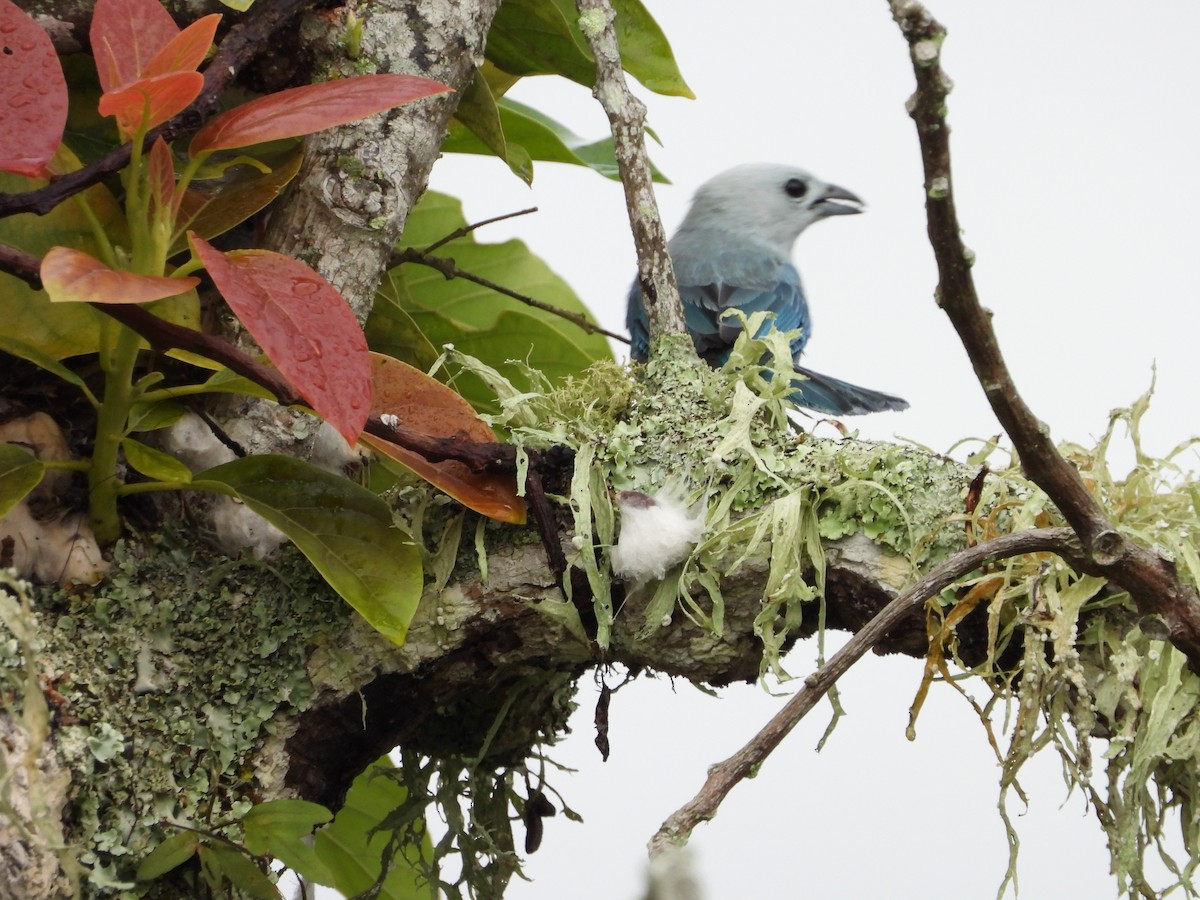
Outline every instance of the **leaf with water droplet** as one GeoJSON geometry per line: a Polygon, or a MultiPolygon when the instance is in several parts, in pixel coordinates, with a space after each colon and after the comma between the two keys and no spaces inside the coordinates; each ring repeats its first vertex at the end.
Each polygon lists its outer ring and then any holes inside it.
{"type": "Polygon", "coordinates": [[[53,46],[46,32],[29,16],[10,0],[0,0],[0,99],[0,170],[39,178],[60,144],[66,120],[68,100],[66,83],[53,46]]]}
{"type": "Polygon", "coordinates": [[[97,0],[94,7],[89,36],[101,86],[105,93],[127,87],[142,76],[151,60],[180,34],[180,30],[170,15],[158,0],[97,0]]]}
{"type": "Polygon", "coordinates": [[[352,445],[358,438],[368,415],[371,388],[369,352],[362,330],[342,295],[322,277],[300,261],[271,251],[251,250],[222,253],[192,232],[188,232],[191,245],[229,305],[262,349],[302,397],[352,445]]]}

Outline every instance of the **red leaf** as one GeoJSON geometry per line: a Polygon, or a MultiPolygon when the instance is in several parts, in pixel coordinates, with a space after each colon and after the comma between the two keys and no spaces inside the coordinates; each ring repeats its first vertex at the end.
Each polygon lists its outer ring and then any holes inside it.
{"type": "Polygon", "coordinates": [[[176,210],[173,203],[175,184],[175,172],[171,151],[160,136],[153,144],[147,160],[147,176],[151,196],[157,208],[170,210],[168,217],[168,224],[174,224],[176,210]]]}
{"type": "MultiPolygon", "coordinates": [[[[378,353],[371,353],[372,389],[372,413],[396,415],[402,426],[437,437],[461,436],[476,442],[497,442],[491,429],[459,394],[412,366],[378,353]]],[[[526,504],[516,493],[516,482],[512,476],[497,473],[482,475],[474,473],[465,464],[452,460],[432,462],[410,450],[365,432],[359,440],[400,463],[467,507],[497,520],[522,525],[526,519],[526,504]]]]}
{"type": "Polygon", "coordinates": [[[9,0],[0,0],[0,170],[38,178],[60,144],[67,114],[67,94],[65,80],[53,46],[46,32],[30,17],[9,0]]]}
{"type": "Polygon", "coordinates": [[[210,14],[192,23],[164,45],[146,65],[140,76],[149,77],[183,71],[195,71],[204,59],[213,42],[222,14],[210,14]]]}
{"type": "Polygon", "coordinates": [[[93,11],[90,40],[102,89],[106,93],[126,87],[141,77],[151,59],[179,33],[179,28],[158,0],[96,0],[93,11]]]}
{"type": "Polygon", "coordinates": [[[203,76],[196,72],[177,72],[139,80],[119,90],[101,95],[98,107],[100,114],[106,116],[115,116],[122,134],[131,135],[143,126],[143,117],[148,114],[145,127],[151,128],[166,121],[185,108],[197,97],[203,86],[203,76]]]}
{"type": "Polygon", "coordinates": [[[198,284],[200,279],[193,277],[172,278],[140,275],[130,272],[112,269],[90,255],[71,248],[54,247],[43,257],[40,273],[44,288],[53,302],[91,302],[115,304],[144,303],[184,293],[198,284]]]}
{"type": "Polygon", "coordinates": [[[189,242],[232,310],[274,364],[311,406],[352,444],[358,439],[369,412],[371,391],[369,358],[364,334],[344,298],[322,277],[303,263],[281,254],[260,250],[235,251],[224,254],[190,231],[189,242]]]}
{"type": "Polygon", "coordinates": [[[353,77],[288,89],[253,100],[210,120],[192,137],[190,153],[237,148],[272,140],[300,136],[350,122],[421,98],[446,92],[451,89],[441,83],[415,76],[392,74],[353,77]]]}

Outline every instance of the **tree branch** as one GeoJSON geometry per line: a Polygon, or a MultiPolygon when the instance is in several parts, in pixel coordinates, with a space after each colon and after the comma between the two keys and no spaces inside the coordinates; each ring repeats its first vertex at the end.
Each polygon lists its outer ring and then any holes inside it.
{"type": "Polygon", "coordinates": [[[992,408],[1016,448],[1024,473],[1048,495],[1081,539],[1090,571],[1112,580],[1130,593],[1142,614],[1161,617],[1175,646],[1187,655],[1191,668],[1200,674],[1200,596],[1180,579],[1172,562],[1119,533],[1076,469],[1057,452],[1047,425],[1039,420],[1021,398],[1004,360],[988,312],[981,305],[971,276],[972,254],[963,244],[953,194],[946,102],[952,84],[940,66],[940,51],[947,32],[917,0],[889,0],[892,13],[909,46],[917,87],[909,109],[918,131],[925,178],[927,226],[939,273],[937,299],[957,331],[992,408]]]}
{"type": "Polygon", "coordinates": [[[686,841],[696,826],[713,818],[719,806],[735,785],[752,773],[854,663],[889,634],[896,625],[931,598],[963,576],[991,562],[1032,552],[1053,552],[1068,558],[1077,558],[1079,550],[1075,533],[1070,528],[1047,528],[1002,536],[957,553],[889,603],[824,665],[805,679],[804,685],[752,740],[730,758],[710,768],[706,783],[694,798],[666,819],[648,845],[651,858],[686,841]]]}
{"type": "Polygon", "coordinates": [[[614,22],[615,14],[609,0],[577,0],[581,29],[588,41],[596,61],[596,79],[593,94],[605,110],[614,139],[614,148],[638,259],[638,280],[647,311],[651,343],[668,334],[687,334],[674,271],[667,252],[667,240],[653,190],[652,173],[644,142],[645,106],[630,91],[623,72],[614,22]]]}

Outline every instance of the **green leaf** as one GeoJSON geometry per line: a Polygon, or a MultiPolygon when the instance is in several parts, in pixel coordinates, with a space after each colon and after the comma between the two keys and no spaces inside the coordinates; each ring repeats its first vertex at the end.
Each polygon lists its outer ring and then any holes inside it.
{"type": "Polygon", "coordinates": [[[0,443],[0,517],[4,516],[19,502],[34,489],[41,480],[45,471],[45,466],[35,456],[19,446],[7,443],[0,443]]]}
{"type": "MultiPolygon", "coordinates": [[[[333,886],[346,896],[355,896],[370,887],[378,876],[381,854],[389,838],[385,831],[371,831],[407,801],[407,791],[394,780],[379,771],[392,768],[386,758],[374,764],[356,778],[349,791],[345,803],[332,824],[316,834],[315,851],[334,876],[333,886]]],[[[384,900],[428,900],[430,888],[409,859],[397,853],[378,897],[384,900]]],[[[419,850],[426,866],[432,865],[432,848],[427,833],[419,850]]],[[[410,846],[408,853],[416,852],[410,846]]]]}
{"type": "Polygon", "coordinates": [[[506,142],[496,98],[482,71],[476,70],[471,84],[463,91],[453,117],[484,145],[487,151],[503,159],[507,159],[506,142]]]}
{"type": "Polygon", "coordinates": [[[242,819],[245,830],[245,847],[258,856],[269,855],[278,859],[305,879],[327,885],[333,884],[334,876],[319,858],[309,838],[317,826],[330,821],[334,815],[325,807],[306,801],[290,799],[278,799],[256,805],[242,819]]]}
{"type": "Polygon", "coordinates": [[[171,399],[137,402],[131,408],[126,424],[126,429],[129,433],[148,432],[175,425],[187,410],[179,403],[171,399]]]}
{"type": "Polygon", "coordinates": [[[179,831],[166,838],[142,860],[137,869],[136,878],[140,881],[146,881],[158,878],[192,858],[200,845],[200,837],[192,831],[179,831]]]}
{"type": "Polygon", "coordinates": [[[312,834],[316,827],[332,820],[333,815],[326,807],[308,801],[293,799],[278,799],[258,804],[250,809],[241,819],[245,830],[245,847],[257,856],[273,854],[272,844],[281,839],[290,840],[312,834]]]}
{"type": "Polygon", "coordinates": [[[390,278],[383,280],[378,290],[378,298],[364,329],[370,349],[407,363],[423,371],[429,371],[438,359],[439,352],[421,331],[407,311],[402,306],[395,286],[390,278]]]}
{"type": "Polygon", "coordinates": [[[83,379],[72,370],[63,365],[53,356],[32,345],[8,336],[0,335],[0,351],[10,354],[34,364],[78,388],[93,402],[97,402],[83,379]]]}
{"type": "Polygon", "coordinates": [[[192,487],[234,495],[285,534],[300,549],[331,586],[380,633],[397,644],[402,644],[422,592],[423,580],[419,550],[405,533],[395,527],[388,507],[380,498],[349,480],[292,457],[273,455],[244,457],[197,474],[192,487]]]}
{"type": "MultiPolygon", "coordinates": [[[[500,6],[489,32],[486,55],[498,68],[515,75],[559,74],[589,87],[594,83],[595,67],[590,50],[578,27],[578,13],[573,0],[506,0],[500,6]]],[[[623,67],[649,89],[664,95],[690,97],[694,96],[681,75],[668,42],[656,22],[639,0],[613,0],[617,15],[616,25],[623,67]]]]}
{"type": "Polygon", "coordinates": [[[238,890],[234,896],[245,896],[259,900],[280,900],[281,895],[269,876],[251,859],[234,847],[219,843],[207,843],[198,847],[205,879],[218,896],[231,896],[222,890],[226,881],[238,890]]]}
{"type": "Polygon", "coordinates": [[[245,394],[265,399],[273,399],[273,394],[265,388],[253,381],[226,368],[222,368],[214,373],[204,384],[205,392],[245,394]]]}
{"type": "Polygon", "coordinates": [[[192,477],[190,470],[181,462],[168,454],[126,436],[121,442],[122,451],[128,464],[139,473],[155,481],[184,484],[191,481],[192,477]]]}
{"type": "Polygon", "coordinates": [[[207,240],[227,232],[262,209],[277,197],[298,171],[303,158],[303,148],[298,145],[269,160],[270,165],[266,173],[249,166],[236,166],[223,178],[188,191],[184,198],[180,213],[180,221],[176,224],[171,254],[187,250],[186,230],[192,230],[207,240]]]}
{"type": "MultiPolygon", "coordinates": [[[[528,182],[532,182],[531,160],[557,162],[589,167],[606,177],[618,180],[619,174],[611,137],[589,143],[557,121],[530,107],[513,100],[502,98],[495,102],[497,126],[501,132],[498,143],[490,133],[482,134],[471,121],[461,119],[452,126],[443,147],[443,151],[476,154],[493,154],[505,159],[516,174],[528,182]]],[[[652,166],[653,179],[660,183],[670,183],[658,169],[652,166]]]]}
{"type": "MultiPolygon", "coordinates": [[[[399,307],[407,313],[434,347],[450,343],[523,384],[521,369],[508,361],[521,359],[554,381],[578,374],[596,360],[612,358],[604,336],[587,333],[571,323],[463,279],[446,280],[438,271],[415,264],[404,264],[389,273],[399,307]]],[[[588,314],[587,309],[570,288],[520,241],[480,245],[469,235],[446,244],[440,251],[454,259],[460,268],[570,312],[588,314]]],[[[465,224],[459,200],[428,191],[410,216],[401,243],[407,246],[425,247],[465,224]]],[[[486,407],[494,395],[474,379],[455,384],[462,394],[478,408],[486,407]]],[[[389,295],[384,294],[371,316],[384,315],[389,295]]]]}
{"type": "MultiPolygon", "coordinates": [[[[23,342],[56,359],[93,352],[98,349],[101,324],[107,318],[89,306],[51,304],[44,291],[36,291],[23,281],[11,275],[0,273],[0,305],[6,334],[19,334],[23,342]]],[[[60,204],[44,216],[26,213],[0,219],[0,242],[41,257],[54,246],[74,247],[94,254],[99,253],[90,225],[78,202],[73,200],[60,204]]],[[[108,187],[98,184],[84,191],[82,196],[112,241],[127,244],[127,230],[123,212],[108,187]]],[[[22,192],[44,186],[46,182],[8,173],[0,173],[0,192],[22,192]]],[[[61,171],[70,171],[78,167],[78,161],[63,145],[59,152],[57,168],[61,171]]]]}

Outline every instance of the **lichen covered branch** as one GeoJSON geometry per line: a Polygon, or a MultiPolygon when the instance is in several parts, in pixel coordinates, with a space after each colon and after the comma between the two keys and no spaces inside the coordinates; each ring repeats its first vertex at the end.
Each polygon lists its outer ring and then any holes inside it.
{"type": "Polygon", "coordinates": [[[917,127],[924,170],[928,232],[939,272],[937,299],[961,338],[989,403],[1016,448],[1024,471],[1051,499],[1082,541],[1088,571],[1104,576],[1128,591],[1143,615],[1160,617],[1175,645],[1186,655],[1193,670],[1200,673],[1200,599],[1194,589],[1181,581],[1172,562],[1120,533],[1077,471],[1056,449],[1048,428],[1023,401],[1003,357],[988,313],[979,301],[971,273],[973,254],[963,245],[954,200],[946,106],[951,84],[939,61],[946,32],[923,5],[913,0],[889,0],[892,13],[909,46],[917,87],[908,109],[917,127]]]}
{"type": "Polygon", "coordinates": [[[742,749],[726,760],[710,768],[704,786],[693,799],[667,818],[648,844],[651,857],[686,841],[697,825],[714,817],[720,804],[734,787],[754,771],[855,662],[887,636],[898,624],[955,581],[988,563],[1032,552],[1047,551],[1072,556],[1077,552],[1074,532],[1067,528],[1047,528],[1006,535],[957,553],[889,603],[864,627],[858,631],[826,664],[805,679],[804,686],[742,749]]]}

